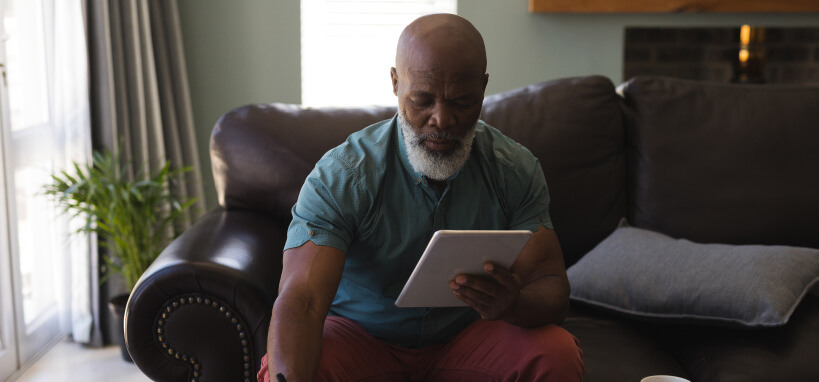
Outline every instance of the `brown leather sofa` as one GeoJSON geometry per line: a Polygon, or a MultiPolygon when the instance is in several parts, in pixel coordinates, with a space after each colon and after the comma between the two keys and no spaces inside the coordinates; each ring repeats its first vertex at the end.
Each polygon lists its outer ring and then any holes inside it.
{"type": "MultiPolygon", "coordinates": [[[[546,82],[487,97],[482,118],[531,150],[540,160],[550,189],[552,218],[563,248],[566,265],[570,266],[613,231],[623,216],[633,225],[700,242],[776,244],[819,248],[819,153],[808,154],[807,165],[792,166],[793,158],[781,154],[792,141],[819,143],[819,86],[802,87],[725,85],[657,78],[635,78],[622,88],[622,97],[608,78],[595,76],[546,82]],[[692,172],[683,183],[646,164],[638,148],[647,124],[664,124],[671,130],[704,121],[726,129],[704,132],[696,139],[685,141],[686,152],[667,152],[669,160],[692,172]],[[748,189],[740,197],[717,200],[718,210],[674,197],[710,187],[716,180],[707,167],[707,160],[749,157],[749,151],[776,166],[776,177],[750,163],[721,181],[748,189]],[[783,127],[800,132],[775,143],[731,137],[735,131],[783,127]],[[815,195],[813,201],[795,196],[771,205],[747,204],[761,196],[782,195],[783,188],[800,191],[786,195],[815,195]],[[647,184],[678,192],[646,195],[647,184]],[[715,148],[714,139],[728,142],[715,148]]],[[[141,278],[128,301],[125,326],[127,346],[135,363],[148,377],[160,381],[253,381],[265,349],[269,321],[281,271],[281,255],[291,211],[304,179],[323,153],[342,142],[349,133],[394,115],[395,108],[305,109],[292,105],[247,105],[225,114],[216,124],[211,139],[211,156],[220,205],[172,243],[141,278]]],[[[671,374],[697,381],[784,381],[819,380],[819,298],[808,294],[785,326],[767,329],[745,329],[639,320],[573,303],[563,326],[580,340],[589,381],[637,381],[648,375],[671,374]]]]}

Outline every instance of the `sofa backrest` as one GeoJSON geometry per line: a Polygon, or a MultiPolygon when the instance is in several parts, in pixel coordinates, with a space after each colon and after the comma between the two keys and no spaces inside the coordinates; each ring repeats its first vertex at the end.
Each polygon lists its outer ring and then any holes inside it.
{"type": "Polygon", "coordinates": [[[600,75],[556,80],[537,84],[487,97],[484,104],[483,119],[511,138],[527,147],[539,160],[544,172],[551,197],[550,214],[563,250],[566,266],[571,265],[612,232],[626,212],[625,164],[624,137],[625,131],[621,100],[609,79],[600,75]]]}
{"type": "Polygon", "coordinates": [[[819,106],[819,86],[732,85],[661,78],[637,77],[623,85],[623,92],[627,108],[629,219],[633,225],[698,242],[746,244],[777,244],[819,248],[819,106]]]}
{"type": "MultiPolygon", "coordinates": [[[[626,211],[624,123],[620,98],[615,93],[613,84],[606,77],[592,76],[546,82],[487,97],[484,102],[483,119],[528,148],[540,159],[551,194],[551,215],[562,246],[567,266],[572,264],[612,231],[626,211]]],[[[291,208],[306,177],[320,157],[329,149],[343,142],[349,134],[373,123],[394,116],[395,108],[384,107],[376,108],[319,109],[280,104],[243,106],[228,113],[216,123],[211,139],[211,156],[213,172],[220,204],[227,208],[263,210],[289,222],[291,208]]]]}
{"type": "Polygon", "coordinates": [[[378,121],[393,117],[396,108],[386,107],[348,108],[303,108],[297,105],[283,104],[255,104],[237,108],[222,116],[217,122],[212,132],[210,146],[212,168],[219,204],[229,209],[244,209],[264,211],[289,222],[291,215],[290,211],[308,174],[324,153],[343,142],[351,133],[378,121]]]}

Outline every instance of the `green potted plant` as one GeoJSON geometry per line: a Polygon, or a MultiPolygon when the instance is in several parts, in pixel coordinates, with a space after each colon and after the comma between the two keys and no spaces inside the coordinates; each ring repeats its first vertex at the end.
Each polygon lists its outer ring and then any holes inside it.
{"type": "MultiPolygon", "coordinates": [[[[171,195],[168,188],[180,175],[192,169],[188,167],[172,170],[169,162],[143,178],[139,173],[133,181],[125,179],[118,154],[94,152],[92,163],[82,165],[75,162],[72,170],[64,170],[52,175],[52,179],[45,189],[45,194],[53,197],[63,212],[75,217],[83,217],[86,223],[75,233],[92,232],[96,233],[103,251],[103,258],[109,271],[103,278],[103,283],[114,271],[122,276],[130,293],[111,298],[109,306],[118,320],[121,334],[123,314],[129,295],[141,275],[160,253],[177,235],[172,226],[182,218],[184,212],[196,202],[195,198],[184,200],[171,195]]],[[[121,335],[119,340],[124,359],[131,361],[121,335]]]]}

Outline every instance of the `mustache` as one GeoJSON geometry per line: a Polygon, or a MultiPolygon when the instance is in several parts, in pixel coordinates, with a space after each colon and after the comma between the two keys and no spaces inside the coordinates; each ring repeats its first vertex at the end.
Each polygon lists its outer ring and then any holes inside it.
{"type": "Polygon", "coordinates": [[[437,140],[452,140],[460,143],[463,137],[454,135],[448,132],[439,132],[435,133],[421,134],[417,135],[417,141],[420,142],[428,139],[437,140]]]}

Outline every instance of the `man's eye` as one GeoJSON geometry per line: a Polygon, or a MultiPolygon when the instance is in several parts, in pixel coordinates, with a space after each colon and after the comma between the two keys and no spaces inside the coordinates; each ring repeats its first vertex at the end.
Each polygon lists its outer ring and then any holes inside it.
{"type": "Polygon", "coordinates": [[[419,106],[427,106],[431,104],[431,100],[424,98],[417,98],[415,99],[410,99],[410,100],[414,105],[419,106]]]}
{"type": "Polygon", "coordinates": [[[469,100],[458,100],[454,102],[455,107],[464,108],[472,107],[474,104],[475,103],[469,100]]]}

